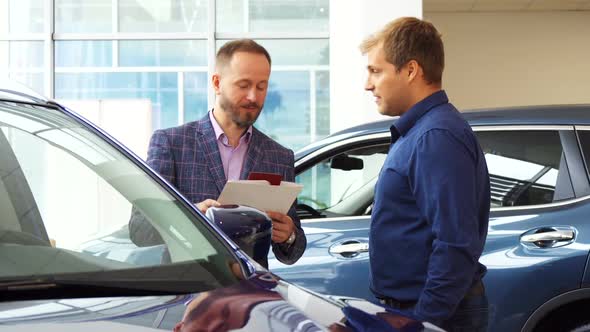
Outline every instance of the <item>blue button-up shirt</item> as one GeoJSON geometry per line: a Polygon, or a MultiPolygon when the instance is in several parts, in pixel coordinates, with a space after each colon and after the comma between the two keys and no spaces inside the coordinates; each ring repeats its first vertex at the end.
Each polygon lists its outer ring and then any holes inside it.
{"type": "Polygon", "coordinates": [[[483,250],[487,233],[490,202],[490,186],[485,158],[472,130],[453,105],[449,103],[445,91],[438,91],[416,104],[399,118],[391,127],[392,143],[375,188],[375,198],[370,233],[371,288],[377,297],[389,297],[401,301],[418,301],[413,313],[420,319],[438,323],[450,318],[469,288],[484,276],[486,269],[478,260],[483,250]]]}

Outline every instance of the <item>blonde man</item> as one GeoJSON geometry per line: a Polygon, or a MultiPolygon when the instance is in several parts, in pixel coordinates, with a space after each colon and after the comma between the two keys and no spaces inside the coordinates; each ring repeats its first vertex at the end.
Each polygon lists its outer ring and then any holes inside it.
{"type": "Polygon", "coordinates": [[[485,331],[487,326],[488,304],[482,282],[486,269],[478,260],[482,252],[487,234],[490,199],[489,179],[485,158],[473,132],[456,108],[451,104],[442,88],[442,76],[444,65],[444,51],[441,36],[432,24],[416,18],[406,17],[392,22],[363,42],[360,50],[368,56],[368,76],[365,88],[373,94],[380,114],[399,117],[391,126],[392,144],[376,185],[370,235],[371,289],[381,302],[394,308],[407,311],[419,319],[432,322],[450,331],[485,331]]]}

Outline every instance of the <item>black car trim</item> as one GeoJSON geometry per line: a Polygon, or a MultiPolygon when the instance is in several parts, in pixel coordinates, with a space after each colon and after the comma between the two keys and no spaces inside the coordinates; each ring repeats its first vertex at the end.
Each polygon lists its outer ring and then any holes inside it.
{"type": "Polygon", "coordinates": [[[574,191],[576,197],[582,197],[590,195],[590,184],[586,175],[584,162],[582,158],[582,153],[575,130],[574,131],[567,131],[560,131],[560,135],[569,171],[570,177],[574,191]]]}
{"type": "Polygon", "coordinates": [[[578,142],[579,145],[582,152],[582,158],[584,161],[586,168],[586,173],[589,180],[590,182],[590,146],[586,146],[584,145],[581,138],[579,133],[584,132],[584,134],[586,134],[590,133],[590,126],[575,126],[578,142]]]}
{"type": "Polygon", "coordinates": [[[472,125],[473,131],[517,131],[539,131],[552,130],[556,131],[565,130],[574,130],[574,125],[472,125]]]}
{"type": "Polygon", "coordinates": [[[554,310],[564,305],[577,301],[590,299],[590,288],[582,288],[563,293],[551,299],[543,304],[532,313],[527,320],[521,330],[521,332],[533,332],[539,322],[554,310]]]}

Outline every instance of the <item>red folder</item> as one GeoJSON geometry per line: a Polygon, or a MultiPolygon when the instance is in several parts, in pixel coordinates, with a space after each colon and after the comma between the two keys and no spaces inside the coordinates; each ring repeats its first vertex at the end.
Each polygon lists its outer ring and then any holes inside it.
{"type": "Polygon", "coordinates": [[[275,185],[279,186],[280,185],[282,180],[282,176],[279,174],[270,173],[256,172],[251,172],[248,177],[248,180],[267,180],[271,185],[275,185]]]}

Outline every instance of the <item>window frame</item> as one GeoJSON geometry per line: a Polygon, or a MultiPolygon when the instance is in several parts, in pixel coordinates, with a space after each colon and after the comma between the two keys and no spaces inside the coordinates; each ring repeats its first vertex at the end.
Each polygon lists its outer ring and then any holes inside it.
{"type": "MultiPolygon", "coordinates": [[[[562,152],[565,156],[565,160],[568,171],[567,177],[572,185],[574,197],[562,200],[563,201],[541,204],[535,204],[519,206],[512,206],[492,207],[490,211],[522,210],[523,209],[544,207],[567,202],[580,197],[583,192],[584,185],[580,187],[575,184],[573,180],[572,173],[579,174],[579,162],[576,157],[576,153],[580,157],[580,151],[576,144],[572,144],[572,135],[575,134],[573,126],[569,125],[507,125],[493,126],[487,125],[485,126],[472,126],[473,132],[495,131],[509,132],[520,131],[553,131],[558,133],[562,147],[562,152]]],[[[585,187],[589,187],[586,183],[585,187]]]]}
{"type": "MultiPolygon", "coordinates": [[[[331,158],[341,153],[363,147],[387,144],[392,140],[389,132],[380,132],[378,133],[373,133],[360,136],[348,137],[331,142],[316,150],[306,155],[295,161],[295,177],[315,166],[319,162],[328,158],[331,158]]],[[[343,216],[335,217],[307,218],[300,221],[304,224],[310,222],[326,222],[333,221],[356,220],[366,220],[370,222],[371,215],[362,215],[360,216],[343,216]]]]}
{"type": "MultiPolygon", "coordinates": [[[[361,149],[371,148],[382,147],[388,146],[390,144],[389,140],[383,140],[381,141],[376,141],[370,144],[366,144],[357,146],[356,144],[348,145],[345,146],[341,149],[336,150],[340,152],[333,153],[335,150],[330,150],[329,152],[318,157],[313,159],[313,161],[306,164],[307,166],[301,171],[296,173],[297,177],[309,171],[320,163],[326,160],[331,159],[339,155],[354,151],[361,149]]],[[[338,208],[340,202],[334,205],[327,208],[326,212],[330,214],[337,213],[339,212],[329,211],[333,208],[338,208]]],[[[344,215],[340,217],[361,217],[366,215],[344,215]]],[[[322,218],[336,218],[328,216],[329,217],[322,216],[322,218]]],[[[354,209],[357,210],[361,209],[361,206],[354,209]]],[[[315,219],[313,218],[304,218],[307,219],[315,219]]],[[[339,209],[343,208],[341,205],[339,209]]],[[[351,204],[347,204],[347,206],[351,204]]]]}
{"type": "MultiPolygon", "coordinates": [[[[473,132],[486,131],[542,131],[553,130],[559,133],[569,172],[568,176],[572,184],[575,196],[558,202],[522,206],[492,207],[489,211],[528,211],[558,207],[570,205],[590,199],[590,180],[582,156],[582,151],[575,130],[590,130],[590,126],[558,125],[508,125],[471,125],[473,132]],[[578,174],[584,174],[583,178],[578,174]]],[[[344,138],[331,142],[295,161],[295,172],[296,176],[310,168],[320,161],[346,151],[366,146],[382,144],[390,141],[391,135],[389,131],[379,132],[344,138]]],[[[370,219],[370,216],[355,216],[332,218],[314,218],[302,220],[305,222],[312,222],[349,219],[370,219]]],[[[381,128],[384,130],[389,128],[381,128]]]]}

